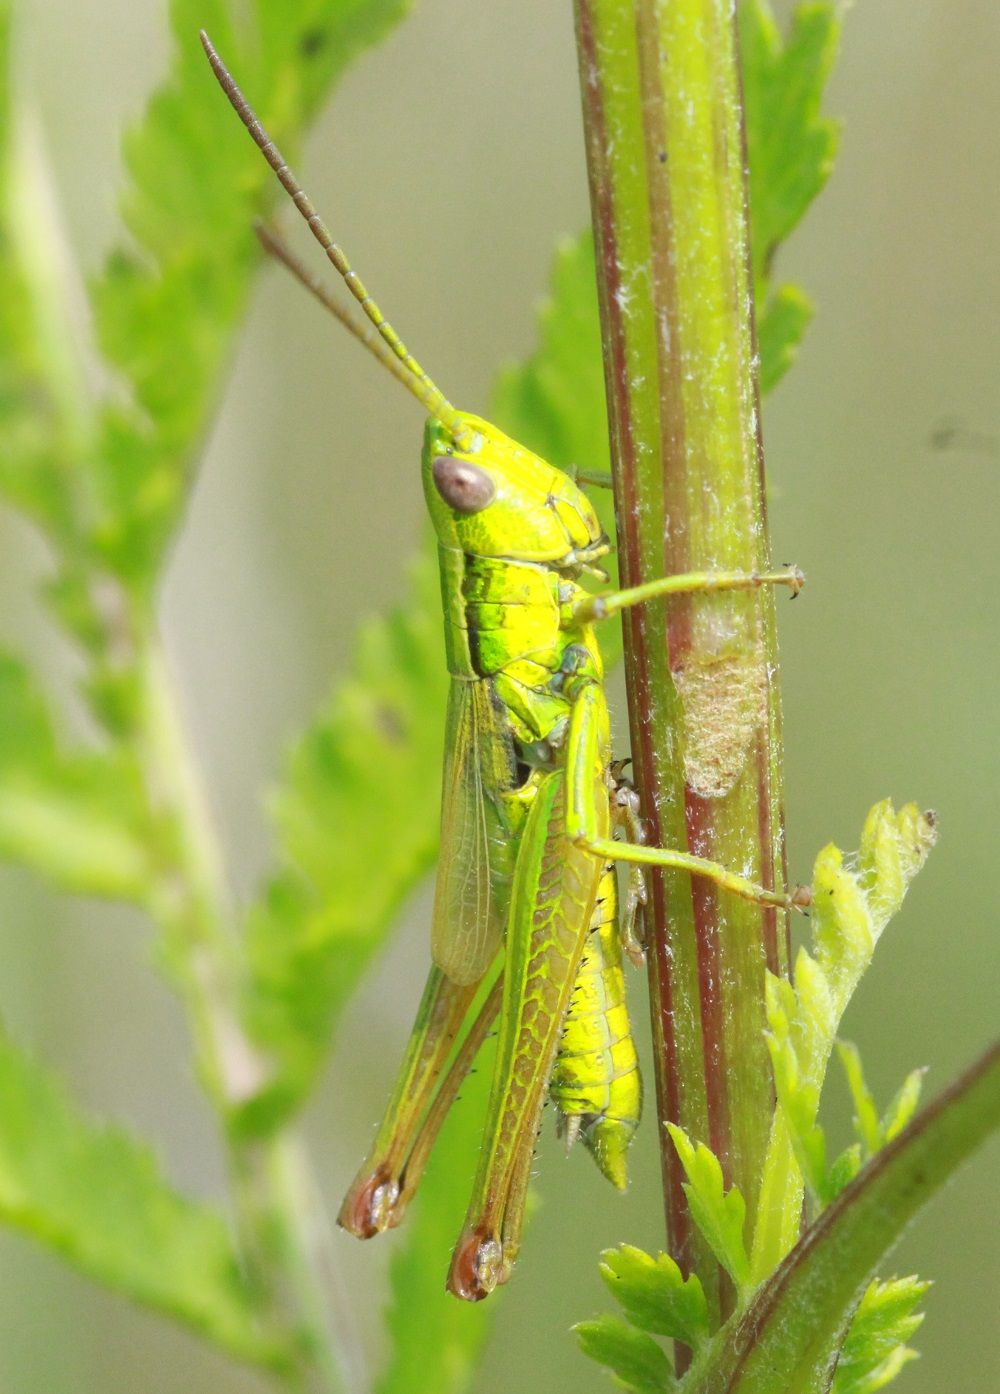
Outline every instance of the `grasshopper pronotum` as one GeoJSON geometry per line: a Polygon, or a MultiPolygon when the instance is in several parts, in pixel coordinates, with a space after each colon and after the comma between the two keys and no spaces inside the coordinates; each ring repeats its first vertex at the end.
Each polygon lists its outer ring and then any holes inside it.
{"type": "Polygon", "coordinates": [[[576,481],[484,420],[455,408],[413,357],[375,303],[204,34],[205,52],[226,95],[375,331],[366,330],[345,313],[269,228],[260,238],[351,330],[427,409],[421,468],[425,498],[438,541],[450,692],[447,715],[439,865],[432,928],[433,965],[389,1111],[340,1212],[340,1225],[365,1238],[399,1222],[448,1107],[483,1038],[499,1012],[498,1050],[480,1159],[466,1220],[453,1255],[447,1286],[458,1297],[478,1301],[509,1276],[518,1249],[531,1162],[542,1108],[550,1089],[570,1139],[581,1134],[604,1172],[620,1187],[625,1181],[625,1152],[639,1117],[638,1073],[621,991],[620,945],[640,956],[634,925],[643,865],[680,869],[759,903],[787,907],[808,903],[804,888],[784,896],[684,851],[650,847],[642,843],[633,795],[614,760],[596,622],[654,597],[704,590],[803,584],[795,567],[764,574],[705,572],[667,577],[627,590],[592,596],[579,583],[585,573],[606,579],[598,564],[611,548],[592,505],[576,481]],[[613,866],[620,861],[634,868],[623,918],[618,917],[613,866]]]}

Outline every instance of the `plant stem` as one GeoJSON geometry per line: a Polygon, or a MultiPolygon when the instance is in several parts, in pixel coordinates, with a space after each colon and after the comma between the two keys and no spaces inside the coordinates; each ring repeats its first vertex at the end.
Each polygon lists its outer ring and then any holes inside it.
{"type": "MultiPolygon", "coordinates": [[[[578,46],[597,263],[623,586],[635,586],[663,574],[705,569],[770,570],[759,423],[742,118],[733,0],[576,0],[578,46]]],[[[690,849],[778,890],[785,885],[780,727],[773,595],[764,591],[681,596],[628,611],[624,626],[633,761],[650,843],[690,849]]],[[[711,1146],[752,1210],[774,1107],[764,1038],[763,971],[788,972],[788,921],[676,872],[652,877],[648,937],[659,1122],[674,1121],[711,1146]]],[[[671,1251],[685,1269],[698,1271],[712,1305],[725,1314],[730,1298],[718,1266],[689,1223],[677,1158],[661,1125],[663,1184],[671,1251]]]]}
{"type": "Polygon", "coordinates": [[[338,1394],[359,1384],[360,1358],[352,1358],[351,1324],[343,1321],[336,1336],[331,1325],[331,1266],[326,1235],[300,1142],[288,1129],[264,1140],[244,1138],[232,1124],[233,1114],[267,1076],[268,1064],[245,1034],[239,1016],[239,946],[218,842],[196,762],[186,740],[178,700],[159,641],[146,639],[139,652],[140,695],[137,753],[157,822],[162,879],[152,909],[164,933],[164,958],[187,1006],[201,1081],[223,1125],[233,1205],[244,1258],[261,1293],[265,1315],[301,1352],[301,1363],[293,1375],[293,1387],[319,1394],[338,1394]]]}

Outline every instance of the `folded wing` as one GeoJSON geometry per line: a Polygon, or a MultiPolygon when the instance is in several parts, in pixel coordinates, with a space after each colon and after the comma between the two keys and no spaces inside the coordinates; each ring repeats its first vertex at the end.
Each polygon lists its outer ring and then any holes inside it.
{"type": "Polygon", "coordinates": [[[502,941],[508,908],[515,850],[502,796],[516,786],[517,770],[512,739],[504,709],[487,678],[452,681],[447,714],[441,824],[441,849],[432,926],[433,960],[455,984],[474,983],[486,972],[502,941]]]}

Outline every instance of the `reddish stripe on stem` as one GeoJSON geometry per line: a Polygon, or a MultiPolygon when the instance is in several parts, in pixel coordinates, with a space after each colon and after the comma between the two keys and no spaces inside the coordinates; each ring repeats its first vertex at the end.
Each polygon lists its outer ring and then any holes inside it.
{"type": "MultiPolygon", "coordinates": [[[[689,514],[689,485],[683,395],[683,340],[675,273],[676,262],[667,152],[669,132],[660,79],[661,66],[654,3],[642,0],[639,33],[640,76],[650,209],[653,299],[658,327],[658,375],[664,507],[663,574],[681,574],[712,560],[691,555],[690,536],[683,522],[689,514]]],[[[709,1144],[726,1168],[729,1150],[729,1112],[723,1028],[722,973],[716,891],[703,877],[690,884],[698,969],[701,1036],[709,1144]]],[[[666,638],[671,674],[685,671],[692,646],[692,598],[681,596],[668,601],[666,638]]],[[[685,823],[688,849],[699,855],[715,858],[712,805],[685,788],[685,823]]]]}
{"type": "MultiPolygon", "coordinates": [[[[624,540],[622,584],[635,585],[642,579],[632,562],[641,556],[634,433],[629,411],[628,370],[625,334],[617,292],[621,290],[613,208],[605,159],[606,139],[604,108],[599,84],[592,11],[586,0],[577,0],[576,15],[591,197],[601,274],[598,279],[602,303],[602,322],[606,327],[606,376],[611,429],[617,441],[616,505],[619,533],[624,540]]],[[[657,1111],[660,1121],[681,1119],[677,1046],[674,1029],[670,952],[665,937],[657,934],[650,948],[649,978],[652,1024],[655,1038],[657,1111]]],[[[641,770],[651,775],[655,769],[655,753],[648,723],[637,719],[637,713],[650,710],[647,630],[650,607],[641,606],[628,610],[624,617],[630,653],[634,656],[634,682],[629,693],[633,733],[639,733],[632,757],[641,770]]],[[[690,1220],[681,1184],[681,1171],[670,1147],[661,1143],[660,1150],[666,1220],[674,1255],[686,1267],[691,1237],[690,1220]]],[[[667,924],[664,877],[657,871],[650,878],[652,924],[667,924]]],[[[662,826],[655,806],[643,809],[651,842],[662,845],[662,826]]]]}

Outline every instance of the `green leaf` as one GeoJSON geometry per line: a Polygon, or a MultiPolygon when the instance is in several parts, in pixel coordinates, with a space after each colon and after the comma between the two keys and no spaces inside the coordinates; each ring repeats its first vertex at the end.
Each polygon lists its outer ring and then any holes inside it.
{"type": "Polygon", "coordinates": [[[46,587],[76,637],[91,648],[107,622],[100,614],[100,595],[88,586],[87,526],[94,509],[91,465],[94,448],[93,411],[86,399],[78,355],[80,330],[75,308],[80,296],[73,269],[73,257],[59,221],[58,204],[37,119],[30,107],[14,107],[10,74],[10,7],[0,4],[0,282],[4,288],[0,303],[0,498],[19,509],[45,531],[55,547],[55,574],[46,587]]]}
{"type": "Polygon", "coordinates": [[[598,1363],[606,1367],[620,1386],[637,1394],[667,1394],[678,1387],[666,1353],[653,1338],[617,1317],[605,1315],[589,1321],[580,1322],[573,1328],[583,1352],[598,1363]]]}
{"type": "Polygon", "coordinates": [[[622,1307],[629,1321],[646,1332],[681,1340],[695,1350],[708,1335],[709,1325],[707,1305],[700,1281],[695,1273],[685,1280],[676,1262],[667,1254],[661,1252],[655,1258],[630,1245],[623,1244],[617,1248],[605,1250],[601,1256],[600,1273],[609,1290],[622,1307]]]}
{"type": "Polygon", "coordinates": [[[931,1285],[911,1276],[882,1283],[874,1281],[868,1286],[857,1308],[838,1361],[831,1394],[870,1394],[888,1384],[905,1364],[917,1355],[906,1345],[924,1320],[924,1315],[914,1310],[931,1285]]]}
{"type": "Polygon", "coordinates": [[[746,1208],[744,1199],[737,1186],[725,1191],[721,1165],[713,1152],[702,1143],[693,1145],[684,1130],[669,1122],[667,1127],[688,1180],[684,1185],[691,1215],[719,1262],[727,1271],[741,1290],[750,1282],[750,1267],[744,1240],[746,1208]]]}
{"type": "Polygon", "coordinates": [[[838,142],[838,124],[820,113],[823,92],[837,52],[841,26],[839,7],[833,3],[802,3],[795,8],[786,37],[782,37],[768,0],[743,0],[739,6],[746,129],[749,157],[754,287],[757,300],[762,360],[762,390],[770,390],[791,363],[812,312],[806,299],[793,287],[783,286],[768,294],[768,284],[777,247],[788,237],[829,178],[838,142]]]}
{"type": "Polygon", "coordinates": [[[918,1107],[925,1070],[917,1068],[908,1075],[894,1097],[884,1115],[880,1119],[875,1102],[865,1083],[860,1055],[855,1046],[846,1042],[838,1042],[838,1050],[844,1067],[855,1108],[855,1129],[869,1157],[893,1139],[906,1125],[918,1107]]]}
{"type": "Polygon", "coordinates": [[[274,1365],[287,1364],[292,1353],[267,1336],[258,1324],[253,1294],[240,1272],[223,1218],[209,1207],[187,1200],[168,1186],[150,1153],[125,1134],[89,1120],[76,1109],[59,1084],[0,1033],[0,1221],[58,1251],[76,1267],[136,1301],[169,1313],[241,1358],[274,1365]]]}
{"type": "Polygon", "coordinates": [[[60,231],[43,151],[25,114],[12,112],[8,72],[9,8],[0,8],[0,271],[5,291],[0,309],[0,494],[38,522],[55,548],[57,573],[49,595],[59,619],[99,666],[87,679],[100,720],[120,721],[127,683],[129,648],[150,623],[150,596],[165,550],[186,502],[206,424],[259,255],[251,230],[251,216],[278,193],[276,184],[211,75],[197,36],[201,24],[210,28],[282,140],[294,145],[333,81],[361,49],[379,38],[406,11],[406,0],[256,0],[238,45],[225,0],[176,0],[169,9],[175,49],[169,73],[125,141],[126,185],[122,207],[131,239],[116,246],[90,289],[97,333],[109,367],[121,380],[105,402],[87,400],[77,353],[79,327],[69,315],[74,299],[61,268],[72,262],[60,231]]]}
{"type": "MultiPolygon", "coordinates": [[[[890,1353],[880,1365],[872,1369],[848,1386],[851,1394],[874,1394],[891,1383],[908,1363],[920,1357],[916,1351],[908,1347],[900,1346],[890,1353]]],[[[835,1392],[841,1387],[835,1382],[832,1388],[835,1392]]]]}
{"type": "Polygon", "coordinates": [[[851,1094],[855,1110],[854,1125],[856,1133],[868,1156],[873,1155],[883,1145],[878,1110],[864,1077],[860,1053],[854,1043],[839,1041],[837,1047],[851,1094]]]}
{"type": "Polygon", "coordinates": [[[213,79],[198,40],[199,28],[206,27],[274,136],[293,156],[301,133],[334,82],[362,48],[376,41],[407,9],[405,0],[281,0],[257,0],[255,31],[241,44],[224,0],[174,0],[170,24],[176,47],[170,73],[148,104],[144,119],[126,136],[125,155],[129,179],[122,207],[132,241],[116,247],[92,290],[98,331],[104,354],[130,388],[130,401],[106,408],[101,443],[103,512],[94,542],[109,570],[140,599],[149,589],[186,498],[199,444],[258,257],[251,229],[252,214],[279,197],[276,182],[213,79]]]}
{"type": "MultiPolygon", "coordinates": [[[[918,1116],[890,1146],[882,1149],[807,1232],[775,1274],[758,1289],[748,1307],[733,1318],[687,1374],[684,1394],[779,1394],[817,1388],[816,1375],[829,1367],[830,1356],[879,1265],[913,1218],[962,1163],[1000,1124],[1000,1043],[918,1116]]],[[[874,1324],[858,1329],[855,1350],[869,1349],[877,1355],[881,1338],[892,1339],[892,1324],[874,1324]]],[[[885,1303],[898,1314],[903,1340],[912,1330],[912,1305],[901,1291],[885,1303]]],[[[870,1298],[865,1321],[879,1303],[870,1298]]]]}
{"type": "Polygon", "coordinates": [[[881,1119],[880,1132],[883,1146],[890,1143],[902,1130],[914,1115],[919,1104],[924,1076],[927,1071],[923,1068],[917,1068],[909,1073],[881,1119]]]}
{"type": "Polygon", "coordinates": [[[772,1004],[778,996],[794,996],[793,988],[784,980],[768,978],[767,989],[770,1005],[768,1015],[772,1028],[767,1039],[778,1102],[790,1135],[798,1168],[813,1195],[822,1199],[826,1198],[826,1145],[824,1131],[815,1121],[819,1105],[819,1086],[801,1076],[798,1060],[792,1040],[786,1029],[787,1016],[772,1004]]]}
{"type": "Polygon", "coordinates": [[[459,1394],[471,1384],[471,1376],[500,1300],[497,1294],[488,1302],[470,1304],[457,1301],[444,1289],[449,1254],[461,1229],[470,1177],[481,1140],[482,1126],[492,1074],[492,1044],[479,1055],[475,1073],[468,1079],[447,1118],[390,1262],[390,1302],[385,1314],[385,1328],[391,1344],[389,1362],[375,1386],[375,1394],[459,1394]]]}
{"type": "Polygon", "coordinates": [[[860,1144],[855,1143],[846,1148],[829,1166],[822,1191],[824,1200],[832,1200],[856,1177],[862,1167],[862,1149],[860,1144]]]}
{"type": "MultiPolygon", "coordinates": [[[[495,422],[505,431],[558,466],[608,476],[611,470],[592,235],[588,230],[575,240],[561,243],[556,252],[551,275],[551,293],[539,311],[539,347],[521,364],[504,368],[493,391],[492,404],[495,422]]],[[[602,522],[613,536],[614,524],[610,490],[595,488],[588,491],[601,511],[602,522]]]]}
{"type": "Polygon", "coordinates": [[[796,286],[787,284],[778,287],[765,301],[760,311],[758,322],[758,341],[760,356],[760,388],[762,395],[767,395],[776,386],[791,365],[813,315],[813,308],[807,296],[796,286]]]}
{"type": "Polygon", "coordinates": [[[272,804],[284,862],[250,916],[248,946],[250,973],[245,1010],[253,1036],[277,1061],[276,1073],[261,1095],[246,1106],[244,1124],[251,1129],[269,1130],[302,1101],[325,1055],[339,1011],[386,934],[406,895],[431,867],[437,847],[444,710],[447,692],[436,561],[425,555],[413,570],[413,590],[407,606],[362,628],[351,675],[337,686],[329,704],[293,751],[285,782],[272,804]]]}
{"type": "Polygon", "coordinates": [[[899,910],[908,888],[936,842],[936,818],[910,803],[896,812],[888,799],[875,805],[867,817],[857,858],[850,864],[832,844],[821,851],[814,866],[811,920],[812,952],[803,947],[796,958],[793,989],[787,982],[769,977],[766,994],[770,1049],[779,1101],[761,1183],[752,1253],[753,1276],[758,1281],[772,1271],[797,1240],[801,1202],[801,1172],[818,1198],[828,1199],[821,1131],[815,1125],[822,1086],[839,1023],[890,918],[899,910]]]}
{"type": "MultiPolygon", "coordinates": [[[[826,1205],[857,1175],[863,1162],[869,1159],[903,1130],[916,1110],[919,1101],[924,1071],[918,1069],[909,1074],[882,1119],[865,1081],[860,1054],[854,1044],[838,1041],[837,1048],[844,1068],[855,1109],[854,1126],[859,1142],[842,1153],[830,1167],[825,1177],[803,1165],[803,1158],[799,1155],[799,1163],[810,1189],[826,1205]]],[[[794,1107],[788,1090],[779,1087],[783,1109],[794,1107]]],[[[814,1128],[822,1136],[821,1129],[814,1128]]]]}
{"type": "Polygon", "coordinates": [[[13,657],[0,653],[0,856],[43,872],[64,890],[146,903],[155,873],[147,850],[149,823],[141,781],[134,763],[122,752],[63,751],[57,743],[49,713],[24,667],[13,657]]]}

